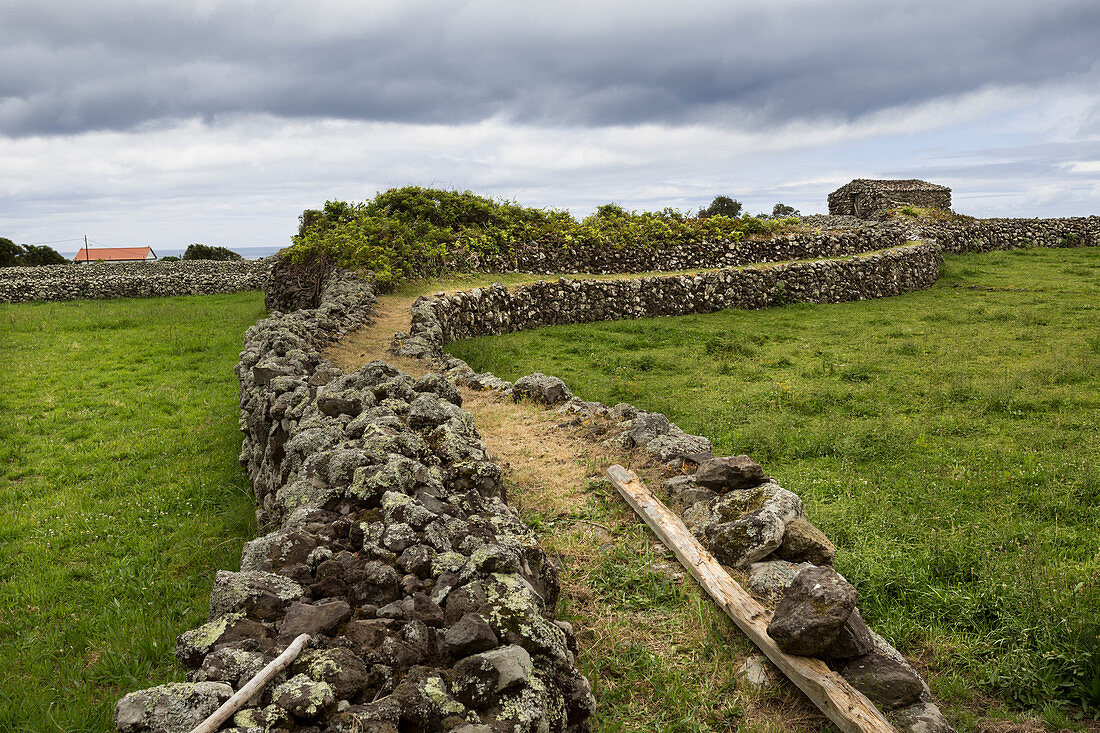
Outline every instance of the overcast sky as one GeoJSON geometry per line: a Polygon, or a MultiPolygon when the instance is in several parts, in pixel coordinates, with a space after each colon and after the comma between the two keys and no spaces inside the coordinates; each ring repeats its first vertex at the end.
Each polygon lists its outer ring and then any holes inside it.
{"type": "Polygon", "coordinates": [[[1095,0],[927,0],[923,2],[772,0],[675,4],[633,0],[448,2],[344,0],[0,1],[0,236],[34,244],[87,236],[104,244],[182,247],[193,242],[239,247],[288,244],[301,211],[334,199],[361,201],[388,187],[413,184],[461,189],[584,214],[611,200],[633,209],[696,208],[722,193],[741,199],[750,211],[768,211],[779,200],[808,213],[825,211],[828,192],[856,177],[923,178],[952,187],[956,211],[982,216],[1100,215],[1100,3],[1095,0]]]}

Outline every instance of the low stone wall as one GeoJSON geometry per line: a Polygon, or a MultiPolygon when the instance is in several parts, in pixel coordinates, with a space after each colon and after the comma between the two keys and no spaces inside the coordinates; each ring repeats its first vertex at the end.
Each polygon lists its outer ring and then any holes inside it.
{"type": "Polygon", "coordinates": [[[222,729],[238,732],[262,730],[386,733],[410,731],[583,733],[595,705],[590,686],[575,666],[572,627],[551,618],[559,590],[555,569],[528,528],[504,502],[500,468],[491,462],[455,387],[436,374],[415,380],[378,360],[349,375],[320,358],[320,347],[367,320],[374,299],[371,285],[338,270],[327,277],[316,309],[272,314],[247,331],[238,372],[245,439],[241,457],[256,493],[260,526],[271,532],[246,544],[239,573],[219,571],[211,598],[209,623],[179,636],[175,652],[190,681],[130,693],[116,705],[115,722],[119,731],[189,731],[301,633],[313,636],[311,648],[222,729]]]}
{"type": "Polygon", "coordinates": [[[565,248],[532,242],[517,245],[513,255],[499,258],[487,263],[478,263],[476,268],[488,271],[514,271],[546,274],[585,273],[621,273],[731,267],[757,263],[827,258],[854,254],[897,246],[907,241],[905,227],[891,222],[869,222],[843,230],[810,231],[735,242],[704,242],[679,243],[669,246],[600,247],[586,246],[565,248]]]}
{"type": "Polygon", "coordinates": [[[728,269],[690,275],[664,276],[611,280],[560,280],[532,284],[509,290],[498,284],[448,296],[418,299],[412,309],[411,333],[399,337],[398,353],[412,357],[441,356],[444,345],[454,340],[560,324],[709,312],[730,308],[752,309],[793,302],[824,303],[879,298],[930,287],[938,277],[941,258],[937,247],[929,244],[915,244],[847,258],[728,269]]]}
{"type": "Polygon", "coordinates": [[[949,222],[930,222],[922,224],[920,228],[923,237],[939,244],[945,252],[960,253],[1015,249],[1032,246],[1055,247],[1100,246],[1100,216],[1051,219],[980,219],[949,222]]]}
{"type": "Polygon", "coordinates": [[[271,258],[267,260],[150,262],[118,263],[100,263],[0,268],[0,302],[7,303],[134,297],[138,298],[242,292],[261,290],[272,264],[271,258]]]}

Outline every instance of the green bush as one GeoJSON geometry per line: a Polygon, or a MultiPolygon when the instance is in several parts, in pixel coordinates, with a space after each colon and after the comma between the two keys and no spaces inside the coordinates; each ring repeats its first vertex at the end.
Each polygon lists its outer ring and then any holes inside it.
{"type": "Polygon", "coordinates": [[[695,217],[667,208],[660,212],[629,212],[616,203],[604,204],[579,223],[568,211],[523,207],[512,201],[495,201],[468,191],[461,192],[408,186],[379,193],[374,199],[359,204],[328,200],[322,209],[303,211],[292,246],[282,253],[283,258],[298,264],[330,263],[338,266],[370,268],[384,288],[408,278],[437,276],[445,272],[493,269],[514,261],[517,248],[536,241],[543,247],[580,248],[658,248],[710,241],[738,241],[747,234],[768,234],[791,226],[792,220],[769,222],[742,219],[717,212],[705,217],[695,217]]]}
{"type": "Polygon", "coordinates": [[[218,246],[211,246],[194,243],[188,246],[182,257],[183,260],[208,260],[225,261],[242,260],[242,256],[224,247],[218,246]]]}

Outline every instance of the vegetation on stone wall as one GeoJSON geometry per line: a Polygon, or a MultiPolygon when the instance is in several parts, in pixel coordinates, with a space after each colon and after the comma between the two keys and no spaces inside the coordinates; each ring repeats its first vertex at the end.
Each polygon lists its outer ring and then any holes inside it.
{"type": "Polygon", "coordinates": [[[182,255],[182,260],[202,260],[231,261],[243,259],[241,255],[225,247],[191,243],[182,255]]]}
{"type": "Polygon", "coordinates": [[[568,211],[525,207],[511,201],[497,201],[471,193],[409,186],[386,191],[363,203],[328,201],[322,210],[308,210],[301,214],[299,232],[282,256],[298,264],[312,264],[322,259],[338,266],[372,268],[383,288],[410,277],[434,276],[450,271],[474,271],[510,260],[518,248],[534,243],[544,247],[587,248],[663,247],[678,243],[708,241],[737,241],[752,234],[766,234],[792,228],[796,222],[791,219],[767,220],[718,214],[699,218],[667,208],[659,212],[629,212],[614,203],[601,206],[593,214],[578,222],[568,211]]]}

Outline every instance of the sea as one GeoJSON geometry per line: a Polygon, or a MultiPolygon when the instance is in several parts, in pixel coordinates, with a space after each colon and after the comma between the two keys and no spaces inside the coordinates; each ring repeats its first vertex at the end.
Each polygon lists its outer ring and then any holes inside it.
{"type": "MultiPolygon", "coordinates": [[[[286,246],[246,246],[242,247],[230,247],[230,249],[243,257],[250,260],[261,259],[275,254],[286,246]]],[[[186,248],[154,247],[152,251],[160,258],[167,256],[173,256],[178,257],[182,256],[186,248]]],[[[74,259],[79,249],[57,249],[58,252],[70,260],[74,259]]]]}

